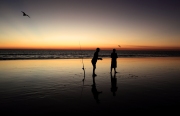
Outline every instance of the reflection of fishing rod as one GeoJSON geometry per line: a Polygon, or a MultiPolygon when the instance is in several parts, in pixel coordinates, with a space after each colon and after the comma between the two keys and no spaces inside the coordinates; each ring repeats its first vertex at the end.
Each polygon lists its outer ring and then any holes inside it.
{"type": "Polygon", "coordinates": [[[80,99],[81,101],[83,91],[84,85],[84,80],[83,78],[83,83],[81,91],[80,99]]]}

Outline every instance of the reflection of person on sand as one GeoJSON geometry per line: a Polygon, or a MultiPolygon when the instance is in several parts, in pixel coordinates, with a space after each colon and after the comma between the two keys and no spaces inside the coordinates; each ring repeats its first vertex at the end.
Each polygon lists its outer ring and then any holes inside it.
{"type": "Polygon", "coordinates": [[[100,102],[99,98],[99,94],[103,92],[102,91],[98,91],[96,87],[95,78],[95,76],[93,76],[93,83],[91,91],[92,91],[94,98],[98,104],[100,102]]]}
{"type": "Polygon", "coordinates": [[[97,59],[98,60],[102,60],[102,58],[98,58],[98,54],[100,50],[100,48],[97,48],[95,53],[94,54],[93,58],[92,58],[91,62],[93,66],[93,75],[96,76],[95,72],[96,66],[97,59]]]}
{"type": "Polygon", "coordinates": [[[113,96],[116,96],[116,92],[118,88],[117,86],[117,82],[116,73],[114,73],[114,77],[112,76],[112,72],[111,74],[111,91],[113,94],[113,96]]]}
{"type": "Polygon", "coordinates": [[[117,73],[116,69],[117,67],[117,61],[118,55],[117,57],[116,49],[113,49],[113,52],[111,54],[111,72],[112,74],[112,69],[114,69],[114,72],[117,73]]]}

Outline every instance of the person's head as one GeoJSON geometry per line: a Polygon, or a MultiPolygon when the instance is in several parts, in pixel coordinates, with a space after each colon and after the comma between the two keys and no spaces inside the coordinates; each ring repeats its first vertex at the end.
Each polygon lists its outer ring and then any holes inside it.
{"type": "Polygon", "coordinates": [[[100,48],[96,48],[96,51],[99,52],[100,50],[100,48]]]}
{"type": "Polygon", "coordinates": [[[113,49],[113,52],[116,52],[116,49],[113,49]]]}

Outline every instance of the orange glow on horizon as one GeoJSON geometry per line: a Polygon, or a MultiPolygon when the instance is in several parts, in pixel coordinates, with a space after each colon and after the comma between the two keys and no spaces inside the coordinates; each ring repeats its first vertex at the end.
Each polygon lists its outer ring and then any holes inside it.
{"type": "MultiPolygon", "coordinates": [[[[46,2],[39,2],[31,0],[27,0],[23,2],[17,2],[15,5],[13,1],[4,0],[0,0],[1,15],[0,22],[0,49],[48,49],[71,50],[80,50],[80,46],[82,50],[94,50],[98,47],[102,50],[110,50],[114,49],[121,50],[176,50],[180,51],[180,28],[178,27],[179,23],[177,20],[179,15],[179,10],[170,9],[172,7],[158,7],[155,5],[150,5],[146,4],[147,1],[141,4],[138,2],[123,2],[115,1],[111,3],[110,1],[106,2],[101,2],[89,1],[77,3],[78,2],[59,1],[53,2],[49,0],[46,0],[46,2]],[[21,10],[24,10],[32,18],[24,17],[23,18],[21,10]],[[145,4],[149,6],[148,7],[144,7],[145,4]],[[155,9],[153,13],[151,9],[155,9]],[[88,6],[93,5],[93,8],[88,6]],[[122,47],[118,47],[119,44],[122,47]]],[[[173,3],[175,2],[169,2],[162,4],[162,6],[168,3],[173,3]]],[[[175,9],[176,9],[177,5],[175,3],[175,9]]]]}
{"type": "Polygon", "coordinates": [[[116,46],[95,46],[91,45],[93,46],[88,45],[90,46],[73,45],[69,46],[71,45],[66,45],[52,46],[48,45],[50,46],[46,45],[48,46],[30,46],[23,45],[19,46],[11,46],[9,47],[5,46],[1,46],[0,49],[47,49],[52,50],[50,49],[54,50],[52,49],[57,50],[81,50],[79,49],[84,50],[95,50],[96,48],[100,48],[102,50],[110,50],[114,49],[119,50],[176,50],[180,51],[180,47],[164,46],[141,46],[125,45],[121,45],[121,47],[118,47],[118,45],[116,46]]]}

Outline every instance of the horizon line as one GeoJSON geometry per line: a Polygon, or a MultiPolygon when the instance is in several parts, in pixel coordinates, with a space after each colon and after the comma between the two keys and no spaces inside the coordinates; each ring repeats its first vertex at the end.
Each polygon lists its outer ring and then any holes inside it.
{"type": "MultiPolygon", "coordinates": [[[[161,48],[162,49],[158,48],[160,49],[156,48],[145,48],[147,49],[143,48],[115,48],[117,51],[180,51],[180,48],[176,48],[172,49],[174,48],[169,49],[167,48],[168,49],[163,48],[165,49],[161,48]]],[[[79,49],[72,49],[68,48],[70,49],[66,48],[65,49],[59,48],[0,48],[0,50],[76,50],[74,51],[83,50],[96,50],[96,48],[94,49],[91,48],[87,49],[88,48],[82,49],[83,48],[79,49]]],[[[115,49],[113,48],[100,48],[101,51],[106,50],[110,50],[115,49]]]]}

